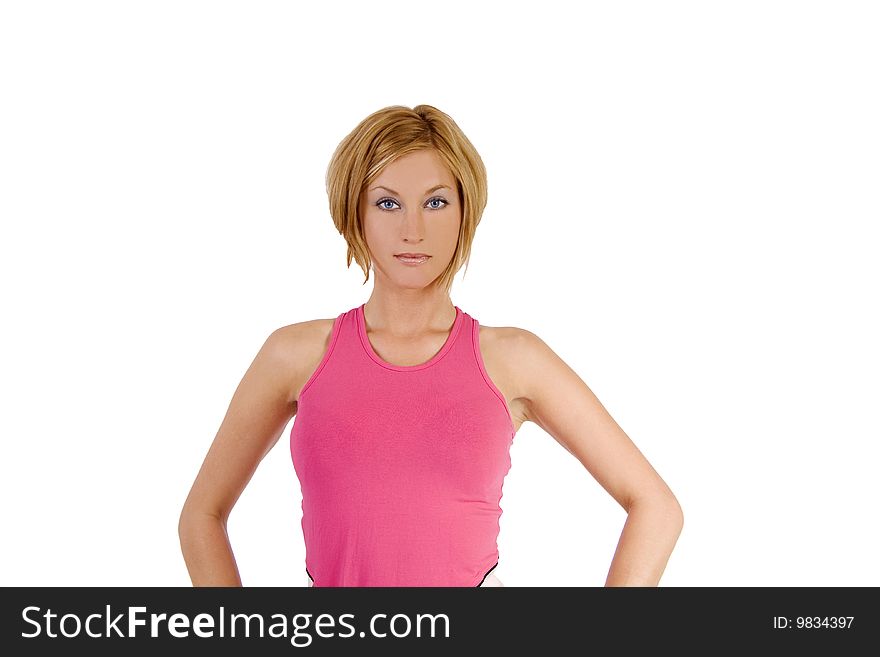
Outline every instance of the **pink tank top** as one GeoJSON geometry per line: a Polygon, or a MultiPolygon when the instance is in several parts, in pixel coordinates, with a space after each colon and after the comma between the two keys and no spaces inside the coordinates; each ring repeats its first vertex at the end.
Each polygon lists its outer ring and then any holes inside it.
{"type": "Polygon", "coordinates": [[[302,489],[302,519],[306,569],[316,586],[478,586],[499,561],[497,539],[500,528],[502,485],[511,464],[510,452],[515,430],[505,398],[489,378],[479,348],[479,323],[456,306],[456,318],[443,348],[425,363],[401,367],[384,361],[376,354],[368,340],[362,305],[335,318],[330,341],[322,360],[302,389],[290,437],[291,459],[302,489]]]}

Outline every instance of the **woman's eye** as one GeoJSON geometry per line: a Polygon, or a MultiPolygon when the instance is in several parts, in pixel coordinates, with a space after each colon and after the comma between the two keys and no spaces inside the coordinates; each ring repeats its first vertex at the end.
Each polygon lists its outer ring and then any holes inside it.
{"type": "MultiPolygon", "coordinates": [[[[448,201],[441,197],[435,197],[426,202],[430,204],[437,202],[443,203],[441,205],[432,205],[430,209],[440,209],[448,205],[448,201]]],[[[389,210],[394,209],[384,204],[390,203],[396,205],[398,204],[395,200],[388,198],[379,200],[376,204],[377,206],[384,210],[389,210]]]]}

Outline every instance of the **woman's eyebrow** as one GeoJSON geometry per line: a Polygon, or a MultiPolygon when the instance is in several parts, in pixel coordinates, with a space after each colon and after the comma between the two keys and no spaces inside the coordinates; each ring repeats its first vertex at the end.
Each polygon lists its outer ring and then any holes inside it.
{"type": "MultiPolygon", "coordinates": [[[[439,189],[443,188],[452,189],[445,184],[440,184],[427,190],[426,190],[425,194],[428,194],[439,189]]],[[[382,186],[377,186],[369,190],[372,191],[379,189],[384,189],[387,191],[400,196],[400,193],[396,191],[386,187],[382,186]]]]}

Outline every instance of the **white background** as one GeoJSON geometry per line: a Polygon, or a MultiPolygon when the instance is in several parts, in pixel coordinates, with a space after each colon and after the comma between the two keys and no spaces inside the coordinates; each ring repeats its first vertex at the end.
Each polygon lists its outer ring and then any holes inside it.
{"type": "MultiPolygon", "coordinates": [[[[370,297],[359,267],[345,268],[345,244],[330,220],[323,177],[335,145],[366,115],[387,105],[429,103],[450,114],[476,146],[489,170],[489,196],[468,271],[457,276],[452,301],[485,325],[523,327],[539,335],[582,377],[678,496],[686,524],[660,584],[666,586],[880,586],[878,528],[878,242],[874,231],[880,218],[880,22],[874,2],[626,2],[608,3],[212,2],[6,2],[0,10],[0,272],[3,282],[0,584],[7,585],[190,585],[176,533],[180,509],[240,379],[269,332],[288,323],[336,316],[370,297]]],[[[502,501],[499,577],[509,586],[601,586],[626,514],[577,461],[536,424],[525,424],[516,437],[502,501]]],[[[305,586],[300,489],[290,460],[288,427],[234,508],[228,528],[244,585],[305,586]]]]}

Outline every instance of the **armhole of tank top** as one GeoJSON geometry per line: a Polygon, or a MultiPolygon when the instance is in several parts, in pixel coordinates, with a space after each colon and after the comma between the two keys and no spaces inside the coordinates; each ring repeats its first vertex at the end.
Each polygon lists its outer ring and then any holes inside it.
{"type": "Polygon", "coordinates": [[[318,377],[326,365],[333,351],[340,332],[342,318],[345,313],[341,313],[334,321],[331,332],[331,335],[327,349],[318,365],[299,393],[298,403],[301,401],[304,395],[318,377]]]}
{"type": "Polygon", "coordinates": [[[515,433],[515,428],[512,415],[504,396],[492,381],[485,367],[481,352],[479,337],[479,323],[475,318],[472,322],[472,345],[474,354],[481,374],[485,382],[501,403],[510,425],[511,440],[513,440],[515,433]]]}

